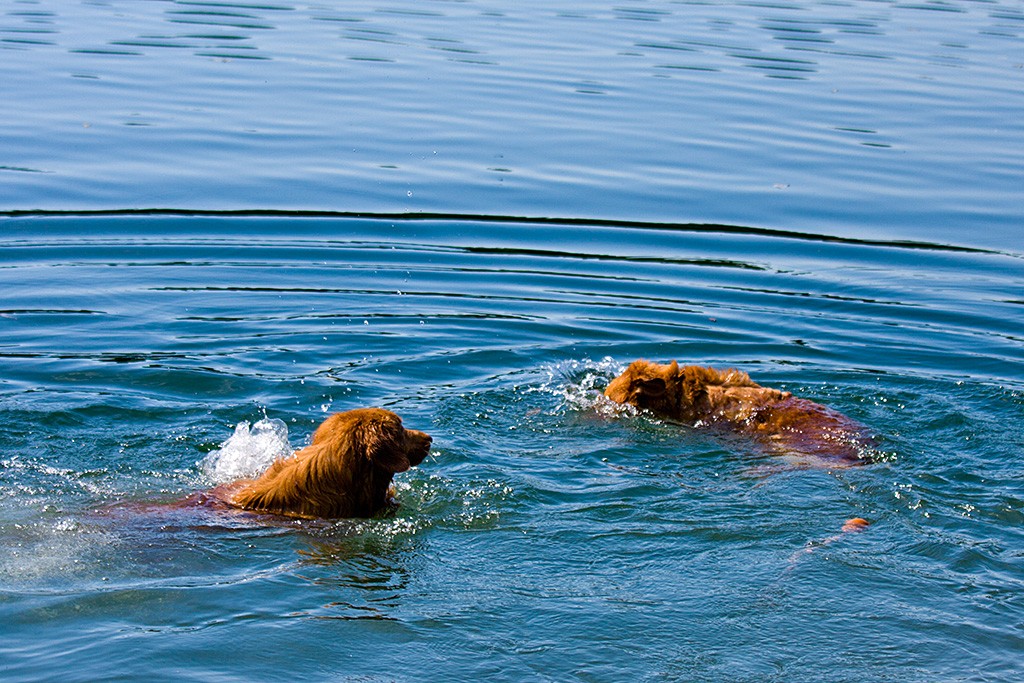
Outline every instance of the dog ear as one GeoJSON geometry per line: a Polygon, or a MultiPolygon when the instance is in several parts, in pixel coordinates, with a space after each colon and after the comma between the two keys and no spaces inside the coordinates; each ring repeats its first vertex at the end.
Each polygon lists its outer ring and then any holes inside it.
{"type": "Polygon", "coordinates": [[[393,420],[379,421],[375,420],[366,425],[363,433],[365,450],[367,459],[376,466],[393,473],[406,471],[412,466],[406,454],[405,439],[405,431],[400,422],[397,418],[393,420]]]}
{"type": "Polygon", "coordinates": [[[642,395],[654,398],[662,396],[666,393],[667,387],[665,380],[661,378],[653,378],[651,379],[640,379],[635,382],[636,389],[642,395]]]}

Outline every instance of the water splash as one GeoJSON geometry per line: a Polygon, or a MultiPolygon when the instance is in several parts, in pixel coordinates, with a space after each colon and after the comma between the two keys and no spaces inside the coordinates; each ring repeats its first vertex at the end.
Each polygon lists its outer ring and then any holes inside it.
{"type": "Polygon", "coordinates": [[[288,438],[288,427],[282,420],[264,418],[251,425],[247,422],[242,422],[237,425],[233,434],[216,450],[210,452],[200,463],[200,468],[207,477],[215,483],[224,483],[244,478],[253,478],[259,475],[276,459],[290,456],[292,451],[288,438]]]}
{"type": "Polygon", "coordinates": [[[582,412],[587,411],[595,411],[601,416],[612,417],[624,414],[636,415],[638,411],[633,406],[615,403],[604,396],[603,392],[608,383],[625,369],[625,365],[608,356],[598,361],[589,359],[571,360],[550,364],[541,369],[547,373],[547,379],[532,390],[556,396],[560,401],[559,409],[582,412]]]}

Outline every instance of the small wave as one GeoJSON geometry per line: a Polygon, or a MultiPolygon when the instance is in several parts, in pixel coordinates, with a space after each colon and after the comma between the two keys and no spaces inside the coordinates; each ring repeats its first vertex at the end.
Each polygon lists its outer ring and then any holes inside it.
{"type": "Polygon", "coordinates": [[[233,434],[216,450],[210,452],[200,463],[200,468],[207,477],[215,483],[224,483],[245,478],[254,478],[260,474],[278,458],[291,456],[292,451],[288,438],[288,427],[282,420],[264,418],[252,424],[243,421],[237,425],[233,434]]]}
{"type": "Polygon", "coordinates": [[[55,492],[66,494],[78,490],[98,496],[109,495],[113,490],[103,483],[103,477],[109,474],[109,470],[102,468],[79,472],[72,469],[59,467],[31,458],[26,458],[16,455],[8,459],[0,460],[0,468],[9,474],[14,473],[8,480],[0,480],[0,495],[24,495],[40,497],[48,501],[55,492]]]}

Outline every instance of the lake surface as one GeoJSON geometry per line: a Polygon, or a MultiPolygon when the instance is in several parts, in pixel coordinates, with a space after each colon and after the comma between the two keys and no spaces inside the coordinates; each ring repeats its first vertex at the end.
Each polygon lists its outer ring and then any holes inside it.
{"type": "Polygon", "coordinates": [[[286,2],[10,0],[0,21],[0,81],[3,85],[0,208],[56,210],[145,208],[317,210],[456,213],[734,224],[805,232],[1004,246],[1020,242],[1020,207],[1024,202],[1024,11],[1019,2],[751,2],[710,4],[668,1],[501,3],[441,0],[294,4],[286,2]]]}
{"type": "Polygon", "coordinates": [[[0,33],[0,473],[0,675],[6,681],[64,680],[615,681],[1017,681],[1024,677],[1024,182],[1024,12],[1019,3],[548,3],[544,8],[473,2],[327,4],[42,1],[4,4],[0,33]],[[369,405],[386,406],[435,438],[430,458],[396,478],[400,509],[372,520],[278,521],[162,507],[223,480],[223,467],[259,464],[264,426],[298,449],[329,413],[369,405]],[[867,426],[878,442],[869,464],[844,470],[795,469],[742,441],[609,406],[599,395],[606,383],[636,357],[742,368],[758,380],[830,406],[867,426]],[[839,532],[853,516],[872,522],[862,533],[839,532]]]}

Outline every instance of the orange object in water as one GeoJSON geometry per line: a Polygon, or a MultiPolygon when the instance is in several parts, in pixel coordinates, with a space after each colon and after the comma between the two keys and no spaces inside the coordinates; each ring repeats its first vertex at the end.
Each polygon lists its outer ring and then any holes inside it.
{"type": "Polygon", "coordinates": [[[867,520],[859,517],[855,517],[846,521],[841,528],[841,532],[848,532],[861,531],[867,528],[871,524],[867,520]]]}

